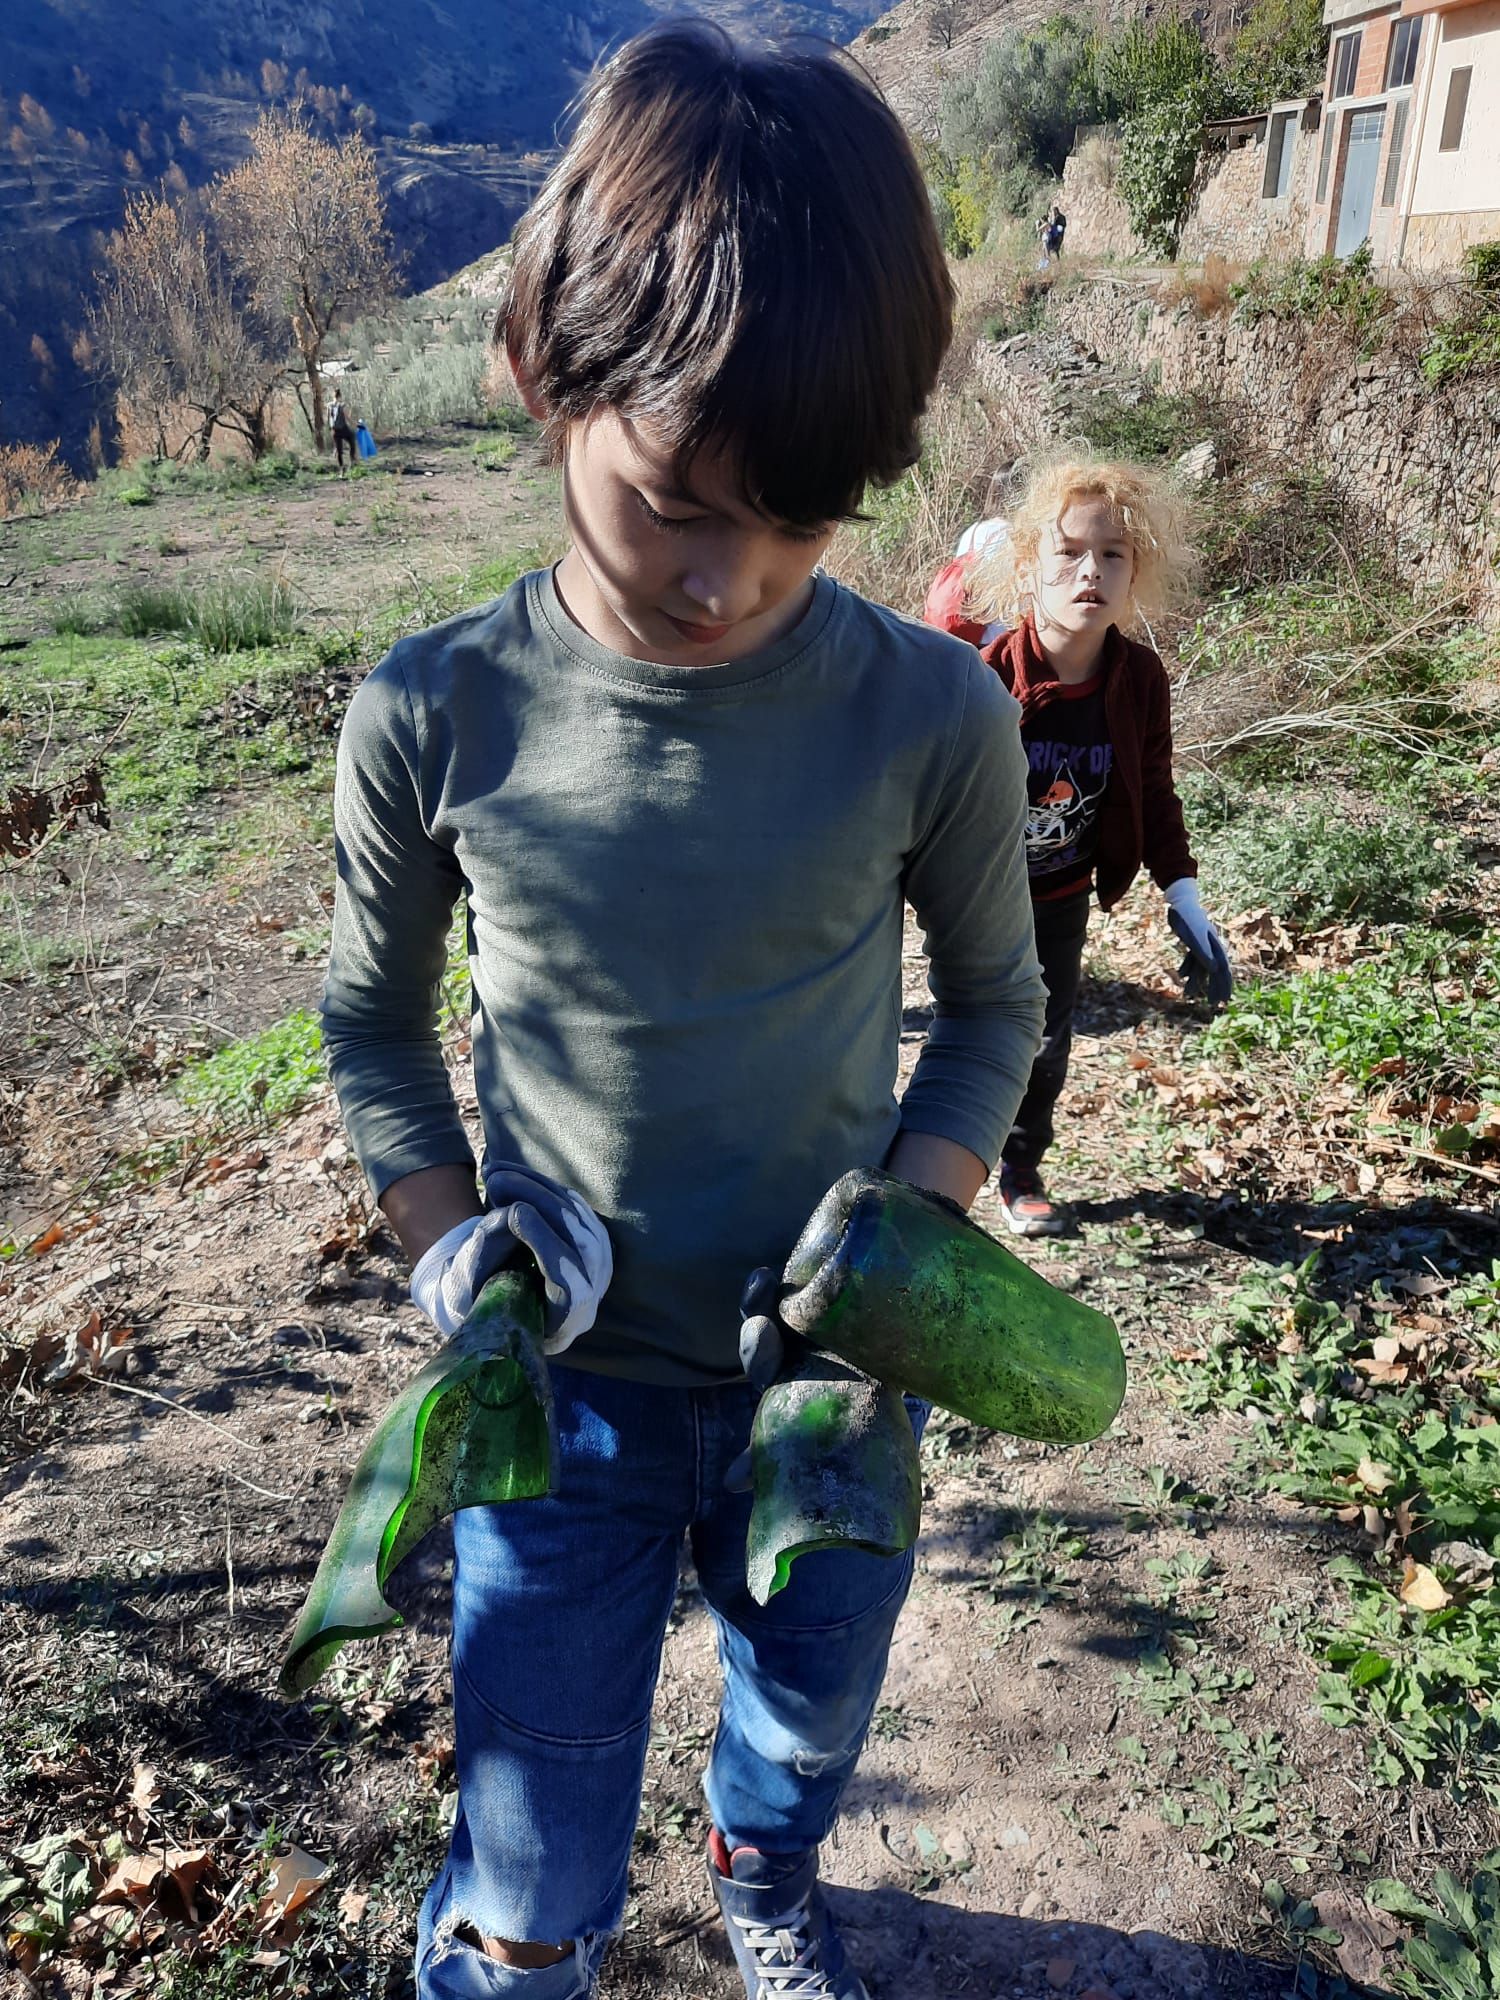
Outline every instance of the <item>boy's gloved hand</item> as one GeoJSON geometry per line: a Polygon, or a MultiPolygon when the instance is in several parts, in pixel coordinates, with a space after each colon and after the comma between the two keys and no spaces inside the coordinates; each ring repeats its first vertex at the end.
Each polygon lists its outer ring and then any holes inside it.
{"type": "Polygon", "coordinates": [[[1171,929],[1187,947],[1187,955],[1178,971],[1189,998],[1205,998],[1211,1007],[1218,1008],[1228,1004],[1233,988],[1232,972],[1222,940],[1206,915],[1194,877],[1182,877],[1170,884],[1164,892],[1168,907],[1168,919],[1171,929]]]}
{"type": "MultiPolygon", "coordinates": [[[[740,1362],[750,1383],[759,1393],[763,1394],[782,1373],[802,1343],[781,1323],[777,1310],[781,1278],[770,1266],[753,1270],[742,1291],[740,1306],[742,1318],[739,1345],[740,1362]]],[[[752,1457],[748,1448],[734,1460],[725,1473],[725,1488],[732,1493],[750,1490],[752,1457]]]]}
{"type": "Polygon", "coordinates": [[[599,1303],[612,1277],[612,1250],[603,1225],[582,1197],[540,1173],[504,1165],[486,1176],[489,1210],[458,1225],[430,1247],[413,1270],[410,1295],[443,1335],[454,1335],[466,1320],[487,1280],[524,1250],[530,1253],[541,1273],[546,1300],[545,1354],[558,1355],[593,1325],[599,1303]]]}
{"type": "Polygon", "coordinates": [[[783,1370],[789,1333],[778,1318],[777,1305],[780,1282],[777,1272],[769,1267],[761,1267],[752,1272],[743,1289],[740,1304],[742,1319],[739,1342],[739,1356],[745,1373],[752,1386],[763,1393],[783,1370]]]}

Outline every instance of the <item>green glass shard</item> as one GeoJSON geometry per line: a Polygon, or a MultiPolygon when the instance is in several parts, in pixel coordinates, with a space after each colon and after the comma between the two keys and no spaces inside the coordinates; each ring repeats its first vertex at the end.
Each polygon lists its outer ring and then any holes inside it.
{"type": "Polygon", "coordinates": [[[824,1355],[812,1354],[796,1371],[771,1385],[758,1404],[751,1440],[751,1473],[754,1498],[747,1544],[747,1578],[752,1597],[762,1605],[786,1584],[794,1559],[815,1549],[857,1548],[884,1555],[899,1555],[913,1544],[920,1526],[921,1487],[917,1449],[908,1413],[897,1391],[824,1355]]]}
{"type": "Polygon", "coordinates": [[[552,1391],[538,1347],[543,1333],[543,1294],[534,1270],[504,1270],[489,1282],[463,1328],[413,1379],[384,1418],[363,1452],[295,1629],[279,1681],[285,1694],[300,1695],[314,1684],[347,1640],[374,1636],[403,1622],[382,1593],[391,1574],[438,1521],[460,1508],[542,1495],[552,1490],[552,1391]]]}
{"type": "Polygon", "coordinates": [[[993,1429],[1052,1443],[1081,1443],[1102,1434],[1118,1411],[1125,1389],[1125,1364],[1118,1333],[1109,1317],[1056,1288],[971,1221],[956,1205],[876,1170],[857,1170],[841,1178],[815,1211],[785,1268],[781,1318],[811,1344],[872,1375],[993,1429]]]}

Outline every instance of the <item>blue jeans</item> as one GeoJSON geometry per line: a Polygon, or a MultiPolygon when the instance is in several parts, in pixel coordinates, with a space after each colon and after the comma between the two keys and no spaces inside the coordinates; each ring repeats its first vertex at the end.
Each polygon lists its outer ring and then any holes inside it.
{"type": "MultiPolygon", "coordinates": [[[[456,1515],[452,1661],[459,1806],[448,1857],[422,1908],[417,1953],[418,2000],[523,1994],[542,2000],[582,1997],[624,1910],[652,1706],[684,1533],[716,1628],[725,1689],[704,1788],[713,1822],[730,1845],[800,1853],[825,1839],[864,1742],[913,1562],[842,1550],[799,1557],[785,1589],[759,1608],[744,1580],[750,1496],[724,1491],[724,1472],[747,1444],[757,1396],[745,1383],[703,1390],[661,1388],[553,1365],[559,1443],[557,1489],[547,1498],[465,1510],[456,1515]],[[511,1970],[485,1957],[470,1934],[575,1945],[574,1957],[542,1972],[511,1970]]],[[[912,1403],[918,1433],[927,1407],[912,1403]]]]}

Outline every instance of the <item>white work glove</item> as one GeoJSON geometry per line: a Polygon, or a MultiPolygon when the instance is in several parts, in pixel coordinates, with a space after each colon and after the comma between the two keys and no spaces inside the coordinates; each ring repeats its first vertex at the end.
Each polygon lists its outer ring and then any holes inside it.
{"type": "Polygon", "coordinates": [[[1213,1009],[1227,1005],[1232,992],[1233,980],[1228,957],[1221,938],[1208,918],[1194,877],[1181,877],[1164,889],[1170,927],[1188,949],[1179,971],[1189,998],[1205,998],[1213,1009]]]}
{"type": "Polygon", "coordinates": [[[455,1226],[426,1251],[411,1275],[411,1297],[441,1333],[450,1337],[464,1324],[487,1280],[523,1252],[530,1253],[542,1277],[546,1302],[543,1353],[557,1356],[592,1326],[613,1272],[612,1249],[602,1223],[580,1195],[545,1176],[516,1166],[499,1166],[485,1178],[489,1209],[455,1226]]]}

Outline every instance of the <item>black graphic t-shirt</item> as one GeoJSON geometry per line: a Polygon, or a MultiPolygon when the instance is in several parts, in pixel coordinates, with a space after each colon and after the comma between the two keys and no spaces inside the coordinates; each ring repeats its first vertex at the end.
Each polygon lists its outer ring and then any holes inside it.
{"type": "Polygon", "coordinates": [[[1114,758],[1104,714],[1103,674],[1076,685],[1063,685],[1022,722],[1022,741],[1028,757],[1028,810],[1025,829],[1027,865],[1033,895],[1050,899],[1088,888],[1098,833],[1098,816],[1114,758]]]}

